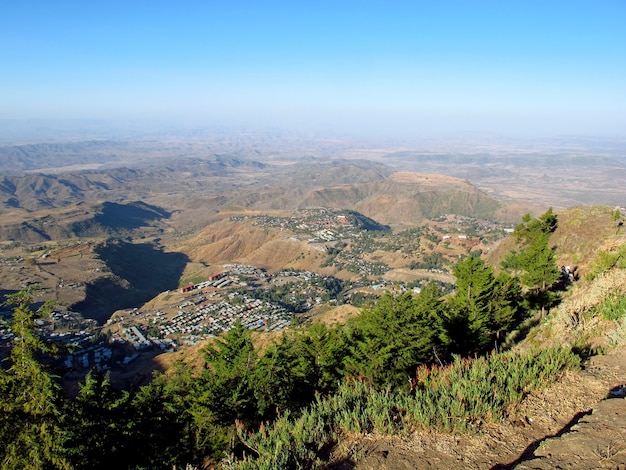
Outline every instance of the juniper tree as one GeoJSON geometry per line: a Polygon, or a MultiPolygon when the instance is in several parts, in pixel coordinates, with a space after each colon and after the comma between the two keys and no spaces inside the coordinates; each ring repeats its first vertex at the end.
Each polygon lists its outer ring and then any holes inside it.
{"type": "Polygon", "coordinates": [[[129,431],[133,428],[134,420],[131,416],[130,397],[129,393],[118,393],[112,387],[109,375],[101,371],[93,371],[88,373],[80,387],[78,397],[67,404],[64,414],[64,427],[67,433],[67,439],[66,446],[69,458],[75,466],[85,469],[111,468],[129,460],[129,453],[137,454],[138,449],[134,446],[129,446],[129,431]]]}
{"type": "Polygon", "coordinates": [[[527,288],[527,300],[530,308],[540,308],[543,316],[545,313],[545,308],[558,298],[557,294],[551,290],[552,285],[560,278],[560,272],[557,267],[553,249],[548,246],[548,235],[543,235],[538,237],[522,251],[519,256],[519,262],[523,270],[521,277],[522,284],[527,288]]]}
{"type": "Polygon", "coordinates": [[[313,400],[316,389],[316,375],[315,358],[302,339],[298,337],[283,335],[281,339],[276,343],[271,344],[260,359],[255,370],[254,389],[259,415],[262,419],[270,419],[276,417],[276,411],[297,410],[308,404],[313,400]]]}
{"type": "Polygon", "coordinates": [[[431,360],[437,334],[434,318],[435,314],[432,310],[438,303],[433,297],[434,290],[428,289],[417,297],[409,293],[398,295],[385,294],[373,308],[367,310],[348,324],[348,334],[351,342],[350,353],[345,360],[345,370],[349,375],[362,376],[369,381],[382,384],[389,383],[397,385],[405,382],[407,376],[412,375],[418,365],[431,360]]]}

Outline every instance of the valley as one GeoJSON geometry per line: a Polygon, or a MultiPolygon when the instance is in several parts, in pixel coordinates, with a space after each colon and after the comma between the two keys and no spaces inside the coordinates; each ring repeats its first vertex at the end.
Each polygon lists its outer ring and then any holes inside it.
{"type": "MultiPolygon", "coordinates": [[[[609,149],[594,158],[577,149],[555,161],[549,149],[541,155],[509,150],[509,154],[435,154],[396,148],[356,148],[345,142],[302,142],[290,149],[283,137],[255,143],[249,136],[241,140],[225,139],[206,143],[173,141],[145,143],[95,142],[0,148],[4,171],[0,185],[0,295],[30,291],[36,308],[52,302],[52,315],[37,320],[36,333],[62,351],[49,363],[60,376],[67,395],[76,397],[85,379],[95,372],[107,375],[115,389],[138,391],[152,383],[155,371],[174,374],[179,363],[200,374],[207,346],[221,348],[223,337],[243,329],[263,354],[276,354],[274,344],[291,345],[298,335],[312,335],[307,340],[321,348],[331,333],[350,321],[357,325],[362,312],[376,312],[379,304],[393,298],[426,299],[435,288],[442,306],[456,297],[455,266],[470,255],[496,266],[518,245],[512,231],[526,213],[536,216],[551,206],[558,208],[558,223],[553,233],[555,262],[583,277],[597,269],[593,263],[623,244],[623,190],[624,163],[617,150],[609,149]]],[[[403,451],[399,440],[346,440],[347,454],[362,452],[363,469],[380,465],[380,452],[391,452],[394,462],[423,457],[415,455],[415,441],[420,439],[431,462],[468,457],[469,450],[438,450],[427,435],[413,436],[412,451],[403,451]]],[[[589,350],[606,346],[602,339],[578,331],[567,305],[558,318],[557,333],[521,326],[519,336],[547,334],[544,343],[559,342],[558,335],[574,331],[577,339],[560,338],[589,350]]],[[[323,359],[331,364],[352,354],[380,354],[387,346],[363,342],[323,359]]],[[[475,468],[515,459],[515,450],[467,460],[475,468]]],[[[557,427],[550,424],[507,439],[517,447],[557,427]]],[[[7,358],[16,333],[3,324],[0,328],[0,356],[7,358]]],[[[327,457],[351,466],[354,460],[336,447],[327,457]]],[[[333,391],[332,380],[316,374],[319,386],[333,391]]],[[[419,353],[432,362],[439,358],[434,347],[419,353]]],[[[480,447],[485,444],[459,438],[456,445],[480,447]]],[[[362,370],[347,360],[340,372],[362,370]]],[[[1,312],[4,321],[12,319],[8,307],[1,312]]],[[[605,377],[599,389],[614,382],[605,377]]],[[[506,342],[497,333],[496,347],[506,342]]],[[[511,433],[509,424],[496,432],[511,433]]],[[[492,431],[488,439],[500,439],[492,431]]]]}
{"type": "MultiPolygon", "coordinates": [[[[371,147],[347,141],[299,140],[291,136],[227,135],[211,139],[132,141],[94,141],[4,146],[0,148],[2,206],[0,286],[5,293],[37,287],[37,299],[54,301],[66,315],[82,317],[69,332],[88,331],[91,341],[109,341],[110,335],[137,325],[144,333],[158,329],[156,319],[140,322],[148,310],[154,312],[187,302],[184,297],[168,303],[174,292],[190,282],[208,282],[213,276],[229,271],[223,266],[239,263],[266,275],[265,281],[232,279],[232,285],[215,288],[211,300],[202,298],[203,305],[260,302],[257,292],[267,291],[272,276],[286,269],[334,280],[341,288],[330,293],[324,289],[306,294],[308,287],[294,285],[290,295],[300,298],[265,307],[284,310],[285,322],[293,315],[314,312],[322,305],[352,303],[380,297],[380,290],[417,289],[431,279],[451,286],[450,265],[473,251],[487,256],[526,211],[536,213],[552,203],[568,203],[572,188],[583,189],[587,197],[596,197],[578,183],[581,177],[603,179],[601,200],[607,204],[617,200],[612,184],[625,169],[613,151],[604,149],[600,158],[582,157],[578,148],[557,161],[534,154],[529,158],[523,149],[508,149],[509,156],[485,153],[473,154],[418,153],[406,149],[371,147]],[[537,175],[546,164],[552,175],[559,173],[559,180],[549,181],[537,175]],[[484,191],[469,183],[478,180],[484,191]]],[[[209,338],[219,331],[196,326],[197,338],[169,337],[176,348],[209,338]]],[[[152,356],[172,347],[158,343],[168,335],[158,334],[149,352],[152,356]]],[[[131,349],[113,357],[108,365],[127,366],[122,360],[137,353],[131,349]]]]}
{"type": "MultiPolygon", "coordinates": [[[[137,224],[137,214],[145,215],[145,205],[133,203],[126,205],[105,204],[103,214],[81,224],[91,236],[35,244],[6,242],[2,245],[0,279],[6,293],[33,288],[38,301],[53,301],[58,314],[40,327],[47,337],[76,345],[74,352],[63,359],[63,366],[74,372],[66,376],[78,381],[92,367],[110,369],[114,378],[145,374],[146,361],[164,352],[171,352],[201,343],[228,330],[237,319],[256,331],[275,331],[308,320],[326,307],[348,304],[360,307],[372,302],[385,291],[402,292],[409,290],[419,291],[420,287],[433,280],[450,289],[453,279],[448,272],[451,264],[472,251],[485,252],[504,237],[510,225],[465,216],[443,215],[410,228],[393,230],[353,210],[318,208],[260,213],[233,213],[188,238],[175,236],[167,242],[167,234],[157,230],[162,217],[147,217],[137,224]],[[94,226],[100,234],[118,233],[120,238],[93,237],[94,226]]],[[[150,214],[164,212],[152,207],[150,214]]]]}

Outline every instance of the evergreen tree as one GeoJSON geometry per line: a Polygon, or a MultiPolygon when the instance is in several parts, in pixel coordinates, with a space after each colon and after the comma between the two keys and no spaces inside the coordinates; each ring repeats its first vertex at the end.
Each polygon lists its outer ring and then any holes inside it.
{"type": "Polygon", "coordinates": [[[437,332],[434,326],[434,312],[430,310],[436,303],[432,297],[434,290],[427,290],[421,299],[408,293],[395,296],[388,293],[382,296],[373,308],[366,311],[348,324],[348,336],[350,343],[350,353],[344,360],[346,372],[350,375],[361,376],[372,382],[382,384],[388,383],[398,385],[404,383],[407,377],[413,374],[416,367],[420,364],[431,360],[437,332]]]}
{"type": "Polygon", "coordinates": [[[133,397],[131,403],[132,413],[128,422],[128,446],[132,453],[128,454],[127,461],[132,468],[161,468],[166,469],[201,462],[204,456],[214,456],[221,453],[227,446],[226,432],[215,423],[211,411],[207,409],[199,410],[194,391],[194,380],[188,368],[179,363],[166,374],[159,374],[149,384],[142,387],[133,397]]]}
{"type": "Polygon", "coordinates": [[[490,328],[492,332],[494,340],[499,343],[504,340],[504,334],[512,329],[513,325],[521,320],[521,316],[523,312],[521,305],[522,297],[521,287],[517,281],[505,272],[501,272],[495,279],[490,300],[490,328]]]}
{"type": "Polygon", "coordinates": [[[494,283],[494,275],[493,268],[487,266],[483,260],[474,256],[469,256],[453,265],[453,273],[456,278],[456,290],[443,311],[440,323],[440,337],[444,345],[453,353],[466,354],[482,351],[489,344],[491,333],[490,327],[491,319],[491,299],[494,283]]]}
{"type": "Polygon", "coordinates": [[[278,343],[271,344],[259,361],[255,370],[254,384],[255,382],[254,393],[257,401],[258,413],[262,419],[273,419],[276,415],[276,411],[297,410],[308,404],[313,400],[316,387],[314,358],[306,349],[303,342],[298,339],[284,335],[278,343]]]}
{"type": "Polygon", "coordinates": [[[343,359],[348,353],[348,346],[344,328],[340,327],[330,328],[320,322],[307,328],[303,333],[297,337],[298,343],[298,349],[304,351],[309,358],[313,367],[313,376],[311,382],[316,392],[325,393],[336,390],[337,386],[337,381],[342,377],[343,367],[343,359]]]}
{"type": "Polygon", "coordinates": [[[2,454],[0,462],[0,468],[6,469],[27,468],[31,469],[58,468],[70,468],[70,464],[64,454],[64,437],[60,422],[61,395],[60,389],[54,378],[38,360],[39,355],[51,352],[51,348],[35,334],[36,318],[49,314],[49,305],[45,304],[35,312],[30,309],[33,299],[29,293],[22,291],[7,297],[6,305],[13,307],[13,314],[9,326],[14,334],[13,343],[8,362],[9,366],[7,370],[0,368],[0,410],[2,417],[0,421],[0,447],[2,454]]]}
{"type": "Polygon", "coordinates": [[[519,243],[526,245],[530,244],[543,234],[544,236],[554,232],[558,225],[558,221],[557,217],[553,212],[552,208],[550,208],[538,218],[534,218],[527,212],[523,217],[521,223],[515,226],[514,231],[514,235],[519,243]]]}
{"type": "Polygon", "coordinates": [[[557,293],[551,290],[552,286],[560,277],[560,272],[557,266],[553,249],[548,246],[548,236],[544,235],[537,238],[520,253],[519,257],[519,261],[524,270],[521,279],[522,283],[528,290],[527,300],[530,308],[540,308],[542,313],[545,314],[545,308],[554,302],[558,297],[557,293]]]}
{"type": "Polygon", "coordinates": [[[251,332],[244,327],[238,320],[227,333],[205,349],[204,353],[207,366],[201,375],[200,381],[202,400],[205,405],[215,413],[215,417],[218,423],[227,425],[233,424],[236,419],[247,421],[255,419],[257,414],[254,392],[254,370],[257,360],[257,356],[251,338],[251,332]]]}
{"type": "Polygon", "coordinates": [[[101,371],[92,371],[86,376],[84,384],[80,386],[80,391],[76,399],[69,403],[64,414],[64,427],[67,431],[67,441],[65,445],[68,450],[69,458],[75,467],[86,469],[106,469],[118,466],[123,462],[128,462],[128,453],[135,453],[137,449],[128,447],[129,435],[129,422],[131,418],[130,397],[128,393],[121,394],[114,391],[111,385],[109,376],[101,371]]]}
{"type": "Polygon", "coordinates": [[[453,274],[456,280],[456,288],[454,298],[456,302],[471,311],[487,311],[488,302],[490,298],[494,280],[494,272],[492,267],[488,266],[481,258],[474,256],[468,256],[455,264],[452,269],[453,274]]]}
{"type": "Polygon", "coordinates": [[[559,279],[560,273],[556,264],[553,248],[549,246],[550,235],[556,228],[558,223],[557,218],[551,208],[537,219],[527,214],[523,217],[522,222],[516,226],[514,232],[517,240],[520,245],[520,250],[510,253],[501,266],[519,278],[526,291],[525,299],[528,309],[540,309],[543,316],[546,307],[550,306],[559,297],[552,289],[553,284],[559,279]]]}

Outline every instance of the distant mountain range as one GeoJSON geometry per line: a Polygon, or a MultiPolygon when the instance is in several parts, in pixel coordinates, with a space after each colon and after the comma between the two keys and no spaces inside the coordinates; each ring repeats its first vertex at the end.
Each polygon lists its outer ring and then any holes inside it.
{"type": "MultiPolygon", "coordinates": [[[[179,192],[181,183],[198,194],[226,192],[235,186],[242,193],[255,184],[286,188],[289,192],[307,187],[372,182],[398,171],[441,174],[464,179],[501,201],[519,201],[537,206],[563,208],[579,205],[623,205],[626,197],[622,182],[626,179],[626,142],[619,138],[597,139],[574,137],[528,141],[508,141],[500,139],[473,139],[462,145],[457,141],[424,142],[421,148],[394,143],[375,143],[344,138],[327,138],[245,130],[205,129],[187,133],[159,132],[132,137],[132,125],[127,132],[121,132],[122,140],[97,132],[88,140],[58,136],[48,142],[24,143],[0,146],[0,201],[6,206],[31,210],[61,206],[69,200],[139,199],[158,192],[172,195],[179,192]],[[32,178],[16,181],[13,177],[34,173],[57,177],[56,181],[41,182],[32,178]],[[32,190],[40,194],[34,200],[24,193],[32,190]],[[353,162],[357,171],[346,166],[346,162],[353,162]],[[135,191],[134,197],[126,195],[130,189],[135,191]],[[364,171],[367,160],[370,173],[364,171]],[[154,181],[162,183],[155,189],[154,181]]],[[[107,130],[94,122],[87,126],[93,130],[107,130]]],[[[0,131],[7,132],[7,123],[0,122],[0,131]]],[[[264,191],[253,190],[253,200],[264,191]]]]}
{"type": "Polygon", "coordinates": [[[0,213],[4,213],[0,236],[4,239],[44,240],[65,237],[124,234],[141,226],[149,226],[174,214],[178,217],[168,223],[174,226],[187,223],[200,228],[210,217],[225,211],[291,210],[308,207],[321,207],[354,209],[381,224],[415,224],[424,219],[450,213],[502,221],[516,221],[520,216],[519,210],[513,211],[464,180],[447,176],[396,172],[379,163],[364,161],[299,162],[288,165],[270,165],[255,161],[227,156],[213,156],[205,159],[185,158],[170,162],[162,160],[141,168],[117,168],[53,174],[29,174],[21,176],[5,176],[0,179],[0,213]],[[144,201],[140,209],[134,201],[144,201]]]}

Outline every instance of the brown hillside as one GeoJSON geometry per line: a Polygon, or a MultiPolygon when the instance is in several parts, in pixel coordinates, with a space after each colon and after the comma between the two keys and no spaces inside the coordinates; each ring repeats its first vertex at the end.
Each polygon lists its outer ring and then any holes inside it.
{"type": "Polygon", "coordinates": [[[187,253],[192,260],[213,263],[224,263],[239,260],[249,255],[269,241],[279,238],[280,234],[276,231],[246,223],[235,222],[228,220],[223,220],[210,225],[192,238],[176,246],[177,250],[187,253]]]}
{"type": "Polygon", "coordinates": [[[501,221],[513,221],[522,214],[516,210],[508,210],[501,204],[465,180],[448,176],[403,172],[396,172],[383,181],[318,188],[306,194],[301,203],[301,207],[318,206],[352,208],[381,223],[391,225],[420,222],[424,219],[451,213],[501,221]]]}
{"type": "MultiPolygon", "coordinates": [[[[320,264],[326,259],[326,252],[323,246],[318,246],[293,238],[291,233],[274,228],[256,226],[253,221],[247,220],[240,221],[222,220],[206,227],[190,239],[175,244],[171,249],[186,253],[192,261],[211,265],[237,262],[256,266],[271,270],[286,268],[292,268],[302,270],[313,270],[323,274],[334,275],[338,274],[334,268],[321,268],[320,264]]],[[[186,275],[192,276],[191,270],[187,270],[186,275]]],[[[194,268],[193,263],[189,268],[194,268]]]]}
{"type": "Polygon", "coordinates": [[[288,267],[297,269],[310,270],[315,267],[318,267],[325,257],[325,252],[315,248],[303,241],[296,241],[292,239],[283,237],[283,238],[270,241],[252,252],[242,260],[246,263],[269,268],[275,268],[288,267]]]}
{"type": "Polygon", "coordinates": [[[617,230],[616,222],[613,218],[614,209],[602,206],[577,206],[558,213],[558,226],[551,240],[556,247],[556,252],[560,264],[578,266],[581,274],[585,273],[590,260],[596,257],[599,250],[605,249],[603,245],[617,241],[623,242],[623,230],[617,230]]]}

